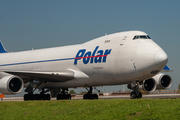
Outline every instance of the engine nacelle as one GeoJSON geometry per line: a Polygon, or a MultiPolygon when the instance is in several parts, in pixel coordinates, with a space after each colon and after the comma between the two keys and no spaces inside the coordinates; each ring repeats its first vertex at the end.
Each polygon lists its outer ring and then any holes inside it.
{"type": "Polygon", "coordinates": [[[156,81],[157,85],[157,89],[165,89],[170,88],[172,84],[172,80],[170,76],[163,73],[160,73],[158,74],[152,78],[156,81]]]}
{"type": "MultiPolygon", "coordinates": [[[[148,93],[148,94],[155,91],[157,89],[166,89],[170,87],[171,87],[172,83],[172,80],[170,76],[163,73],[160,73],[155,76],[149,79],[142,81],[144,82],[140,85],[139,86],[139,90],[143,93],[148,93]]],[[[132,84],[128,84],[127,88],[128,86],[128,88],[133,90],[134,85],[133,87],[132,84]]]]}
{"type": "Polygon", "coordinates": [[[24,85],[23,81],[20,77],[12,75],[8,76],[5,76],[0,79],[0,92],[4,94],[17,94],[21,92],[23,88],[24,85]]]}
{"type": "Polygon", "coordinates": [[[157,87],[156,81],[152,78],[151,78],[147,80],[144,80],[142,85],[139,85],[139,90],[143,93],[150,93],[155,91],[156,89],[156,85],[157,87]]]}

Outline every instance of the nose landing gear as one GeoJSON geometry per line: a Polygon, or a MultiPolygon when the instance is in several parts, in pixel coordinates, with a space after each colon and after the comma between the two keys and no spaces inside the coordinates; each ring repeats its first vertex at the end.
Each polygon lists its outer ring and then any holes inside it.
{"type": "Polygon", "coordinates": [[[135,99],[142,98],[142,94],[139,90],[139,82],[133,82],[132,84],[128,84],[127,88],[128,86],[128,88],[133,90],[130,95],[131,100],[132,99],[135,99]]]}

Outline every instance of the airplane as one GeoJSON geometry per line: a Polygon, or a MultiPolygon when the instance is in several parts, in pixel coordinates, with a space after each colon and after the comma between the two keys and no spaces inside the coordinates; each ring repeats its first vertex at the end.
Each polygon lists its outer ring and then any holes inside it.
{"type": "Polygon", "coordinates": [[[146,32],[138,31],[127,31],[110,34],[100,37],[81,44],[58,47],[25,51],[17,52],[8,52],[5,48],[1,41],[0,44],[0,92],[4,94],[19,94],[25,87],[25,92],[28,92],[24,96],[24,100],[50,100],[52,96],[57,98],[57,100],[66,99],[70,99],[72,95],[68,94],[68,88],[85,88],[88,90],[87,94],[84,94],[83,99],[98,99],[98,95],[92,92],[93,89],[99,86],[120,85],[127,84],[127,87],[132,90],[130,97],[131,99],[142,98],[142,93],[150,93],[157,89],[166,89],[172,86],[172,80],[170,76],[160,72],[167,71],[171,71],[167,65],[168,57],[164,50],[153,41],[146,32]],[[41,89],[40,94],[33,94],[36,89],[41,89]],[[46,93],[50,92],[50,94],[46,93]]]}

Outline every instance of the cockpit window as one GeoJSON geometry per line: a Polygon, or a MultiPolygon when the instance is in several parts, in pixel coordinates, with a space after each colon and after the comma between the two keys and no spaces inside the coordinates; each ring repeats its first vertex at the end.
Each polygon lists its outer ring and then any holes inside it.
{"type": "Polygon", "coordinates": [[[147,37],[145,36],[140,36],[141,39],[147,39],[147,37]]]}
{"type": "Polygon", "coordinates": [[[134,36],[133,40],[138,39],[152,39],[147,35],[137,35],[139,36],[134,36]]]}
{"type": "Polygon", "coordinates": [[[148,39],[152,39],[148,36],[147,37],[148,39]]]}

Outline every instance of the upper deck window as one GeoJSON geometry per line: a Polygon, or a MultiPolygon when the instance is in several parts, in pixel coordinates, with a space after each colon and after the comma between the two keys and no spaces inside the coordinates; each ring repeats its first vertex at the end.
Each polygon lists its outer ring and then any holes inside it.
{"type": "Polygon", "coordinates": [[[139,36],[134,36],[133,40],[138,39],[152,39],[147,35],[137,35],[139,36]]]}

